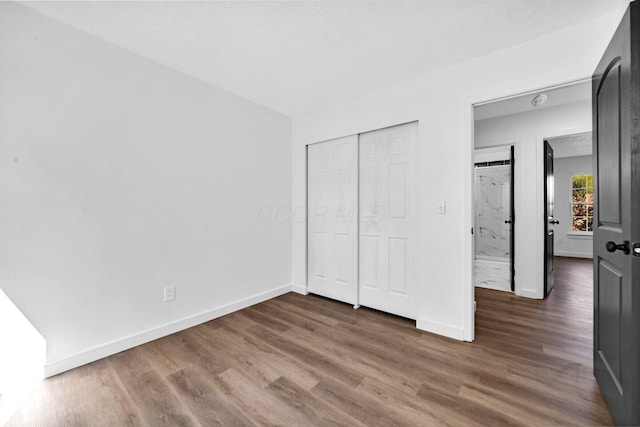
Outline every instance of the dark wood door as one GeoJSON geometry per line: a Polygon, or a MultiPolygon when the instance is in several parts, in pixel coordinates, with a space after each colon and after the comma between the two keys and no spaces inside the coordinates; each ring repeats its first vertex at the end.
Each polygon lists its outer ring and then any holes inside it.
{"type": "Polygon", "coordinates": [[[632,283],[640,279],[640,181],[640,135],[638,122],[640,110],[640,6],[637,2],[631,4],[598,66],[593,77],[593,138],[594,172],[594,373],[616,425],[640,425],[640,283],[632,283]]]}
{"type": "Polygon", "coordinates": [[[544,271],[544,296],[546,297],[552,289],[554,285],[554,225],[558,223],[554,218],[554,183],[553,160],[553,150],[548,141],[544,141],[544,212],[544,271]]]}

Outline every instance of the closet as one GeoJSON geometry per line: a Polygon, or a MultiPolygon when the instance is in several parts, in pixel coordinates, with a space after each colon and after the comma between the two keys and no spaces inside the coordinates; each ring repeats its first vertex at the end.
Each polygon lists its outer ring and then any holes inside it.
{"type": "Polygon", "coordinates": [[[414,255],[417,242],[417,147],[418,123],[406,124],[310,145],[307,152],[307,195],[308,266],[307,287],[309,292],[350,303],[355,306],[362,305],[413,319],[417,318],[415,267],[414,255]]]}

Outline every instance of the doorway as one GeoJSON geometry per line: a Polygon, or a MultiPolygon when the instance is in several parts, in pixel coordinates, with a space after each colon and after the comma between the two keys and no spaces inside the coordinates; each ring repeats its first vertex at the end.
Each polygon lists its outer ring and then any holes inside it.
{"type": "Polygon", "coordinates": [[[543,216],[546,220],[545,224],[544,267],[544,297],[547,297],[554,287],[555,279],[555,257],[565,257],[593,259],[593,216],[594,212],[592,138],[591,131],[578,134],[544,138],[544,168],[543,181],[544,191],[543,216]]]}
{"type": "MultiPolygon", "coordinates": [[[[568,144],[565,136],[588,134],[591,130],[591,90],[590,81],[583,81],[570,85],[526,94],[474,106],[474,150],[480,150],[498,146],[513,145],[515,154],[514,171],[514,212],[511,225],[514,231],[514,293],[519,296],[537,299],[544,298],[546,224],[547,220],[544,216],[545,198],[543,182],[545,182],[544,153],[545,140],[552,141],[557,140],[553,145],[568,144]]],[[[561,207],[556,206],[556,212],[563,211],[561,224],[555,224],[555,242],[572,240],[568,217],[572,206],[567,202],[561,207]]],[[[573,256],[570,251],[562,249],[560,253],[564,256],[573,256]]],[[[563,194],[568,194],[570,189],[563,189],[563,194]]],[[[584,252],[583,257],[591,255],[584,252]]],[[[570,147],[565,151],[572,152],[570,147]]]]}
{"type": "Polygon", "coordinates": [[[513,292],[515,283],[514,254],[515,238],[514,227],[515,223],[514,200],[514,145],[475,149],[474,169],[475,190],[474,211],[474,268],[475,286],[491,289],[513,292]]]}

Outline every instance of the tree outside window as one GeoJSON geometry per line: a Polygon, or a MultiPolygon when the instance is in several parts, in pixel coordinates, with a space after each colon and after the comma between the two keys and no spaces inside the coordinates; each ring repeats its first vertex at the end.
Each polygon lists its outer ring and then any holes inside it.
{"type": "Polygon", "coordinates": [[[584,174],[582,175],[572,175],[572,230],[579,232],[593,232],[593,178],[592,174],[584,174]]]}

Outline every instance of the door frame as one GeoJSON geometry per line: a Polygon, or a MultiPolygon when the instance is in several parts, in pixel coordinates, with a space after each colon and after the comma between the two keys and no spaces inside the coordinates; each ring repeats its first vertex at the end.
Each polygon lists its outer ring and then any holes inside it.
{"type": "MultiPolygon", "coordinates": [[[[475,93],[464,98],[462,102],[462,109],[463,121],[466,125],[464,130],[467,140],[463,147],[463,163],[468,166],[463,168],[464,180],[463,194],[465,195],[463,202],[464,214],[464,228],[470,232],[464,233],[463,249],[464,257],[463,269],[467,285],[463,289],[463,340],[472,342],[475,338],[475,314],[474,237],[472,233],[474,225],[474,204],[475,196],[473,168],[475,143],[474,128],[474,107],[481,105],[525,95],[531,95],[541,91],[550,90],[590,81],[592,70],[583,70],[582,72],[565,73],[540,80],[523,82],[519,84],[506,86],[475,93]]],[[[551,138],[555,134],[559,132],[558,136],[573,133],[580,133],[573,128],[560,130],[536,137],[536,182],[541,186],[543,174],[541,160],[543,156],[543,144],[544,138],[551,138]]],[[[543,252],[538,250],[539,254],[536,258],[536,270],[542,272],[543,264],[543,252]]],[[[538,221],[536,225],[536,234],[541,240],[537,245],[542,245],[543,221],[538,221]]],[[[542,203],[542,189],[536,192],[536,204],[542,203]]]]}

